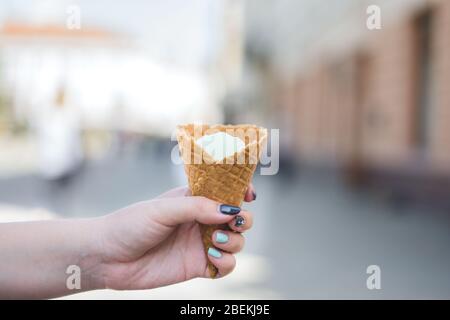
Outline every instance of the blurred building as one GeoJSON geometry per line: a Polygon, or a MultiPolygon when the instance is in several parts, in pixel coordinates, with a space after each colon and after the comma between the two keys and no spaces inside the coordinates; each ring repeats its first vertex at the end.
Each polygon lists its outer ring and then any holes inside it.
{"type": "Polygon", "coordinates": [[[58,89],[62,86],[67,93],[68,103],[77,109],[83,120],[83,127],[107,130],[113,128],[156,135],[169,135],[176,124],[187,119],[194,120],[201,118],[213,120],[221,117],[217,108],[210,107],[211,99],[205,75],[199,70],[187,70],[156,60],[143,49],[133,42],[129,36],[108,31],[104,29],[84,26],[80,29],[69,29],[60,24],[32,24],[7,22],[0,30],[1,83],[2,93],[12,109],[10,123],[24,122],[32,124],[35,118],[46,104],[53,100],[58,89]]]}
{"type": "MultiPolygon", "coordinates": [[[[9,119],[11,125],[15,123],[30,122],[35,118],[50,101],[54,100],[57,91],[62,87],[67,93],[71,104],[77,104],[80,112],[85,106],[80,96],[87,92],[82,90],[89,78],[96,70],[89,70],[86,75],[86,68],[89,64],[89,59],[98,61],[98,57],[112,56],[118,55],[118,50],[123,46],[122,39],[117,35],[102,29],[88,27],[81,29],[70,30],[63,25],[53,24],[31,24],[20,22],[7,22],[2,25],[0,33],[1,79],[2,95],[9,104],[13,118],[9,119]]],[[[96,109],[98,101],[92,101],[90,110],[96,109]]]]}
{"type": "Polygon", "coordinates": [[[450,188],[447,178],[450,174],[450,92],[448,88],[450,77],[450,1],[401,1],[333,1],[327,2],[299,1],[281,1],[278,5],[268,6],[249,12],[250,22],[249,29],[255,41],[270,57],[275,89],[271,115],[285,132],[284,137],[289,140],[288,146],[304,164],[311,163],[343,168],[352,182],[379,181],[399,189],[407,189],[421,195],[446,195],[450,188]],[[367,7],[374,4],[381,8],[382,29],[370,31],[366,26],[367,7]],[[263,24],[258,21],[268,15],[275,19],[259,33],[254,31],[263,24]]]}

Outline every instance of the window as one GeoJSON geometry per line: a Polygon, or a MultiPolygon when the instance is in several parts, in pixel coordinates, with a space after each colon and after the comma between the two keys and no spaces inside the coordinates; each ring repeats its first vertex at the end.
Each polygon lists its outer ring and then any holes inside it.
{"type": "Polygon", "coordinates": [[[415,22],[416,34],[416,52],[417,56],[416,65],[417,70],[415,118],[415,122],[414,139],[416,147],[422,152],[425,152],[430,142],[431,116],[433,104],[433,77],[432,44],[432,11],[426,11],[417,17],[415,22]]]}

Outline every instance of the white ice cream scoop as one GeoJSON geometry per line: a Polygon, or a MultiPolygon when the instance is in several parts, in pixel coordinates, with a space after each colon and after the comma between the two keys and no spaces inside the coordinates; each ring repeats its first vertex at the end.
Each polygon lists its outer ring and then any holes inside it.
{"type": "Polygon", "coordinates": [[[224,160],[223,159],[233,155],[234,153],[239,152],[245,148],[245,143],[239,138],[228,134],[224,132],[219,132],[209,135],[205,135],[195,141],[198,145],[216,161],[224,160]]]}

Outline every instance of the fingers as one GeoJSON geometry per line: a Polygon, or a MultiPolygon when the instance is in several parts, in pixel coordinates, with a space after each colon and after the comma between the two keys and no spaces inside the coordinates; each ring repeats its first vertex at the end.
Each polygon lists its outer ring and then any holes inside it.
{"type": "Polygon", "coordinates": [[[152,217],[162,224],[169,226],[175,226],[179,224],[196,221],[203,224],[225,224],[231,221],[233,217],[241,212],[241,209],[238,207],[221,204],[203,197],[178,197],[180,198],[163,199],[165,198],[158,199],[148,202],[154,208],[152,217]]]}
{"type": "MultiPolygon", "coordinates": [[[[208,258],[211,262],[218,270],[218,277],[223,277],[227,275],[233,271],[235,267],[236,263],[235,257],[231,253],[224,252],[214,248],[208,248],[208,258]]],[[[207,269],[206,271],[206,277],[210,277],[207,269]]]]}
{"type": "Polygon", "coordinates": [[[216,230],[212,235],[212,240],[215,247],[223,251],[231,253],[237,253],[241,251],[244,246],[245,240],[242,234],[223,230],[216,230]]]}
{"type": "Polygon", "coordinates": [[[251,183],[250,183],[245,195],[244,200],[244,201],[248,202],[252,202],[252,201],[256,200],[256,192],[253,184],[251,183]]]}
{"type": "Polygon", "coordinates": [[[234,217],[228,224],[230,228],[234,231],[239,232],[243,232],[248,230],[252,227],[253,223],[253,216],[250,212],[242,210],[239,214],[234,217]]]}
{"type": "MultiPolygon", "coordinates": [[[[233,254],[240,252],[244,246],[245,240],[242,234],[230,231],[220,230],[216,230],[212,236],[212,240],[215,247],[208,248],[208,258],[214,266],[216,266],[218,270],[218,277],[223,277],[227,275],[233,271],[236,264],[236,260],[233,254]]],[[[207,269],[206,273],[206,277],[209,277],[209,272],[207,269]]]]}

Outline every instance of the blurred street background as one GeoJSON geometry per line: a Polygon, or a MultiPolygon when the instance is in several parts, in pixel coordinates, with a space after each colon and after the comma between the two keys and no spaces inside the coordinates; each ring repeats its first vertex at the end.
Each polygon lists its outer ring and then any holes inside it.
{"type": "Polygon", "coordinates": [[[255,226],[246,236],[246,248],[237,257],[238,265],[232,276],[216,281],[198,279],[183,284],[146,291],[117,292],[106,290],[77,294],[65,298],[122,299],[281,299],[390,299],[450,299],[450,29],[450,0],[199,0],[131,1],[81,0],[0,0],[0,222],[96,216],[105,214],[137,201],[151,198],[186,182],[182,166],[171,163],[171,153],[176,143],[170,138],[176,125],[189,122],[218,123],[251,123],[280,130],[280,169],[276,175],[266,176],[255,173],[254,181],[259,199],[246,207],[255,213],[255,226]],[[368,266],[381,267],[381,290],[369,290],[366,285],[368,266]],[[367,8],[375,4],[381,11],[381,29],[369,30],[367,8]]]}

